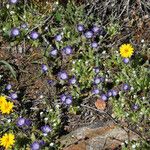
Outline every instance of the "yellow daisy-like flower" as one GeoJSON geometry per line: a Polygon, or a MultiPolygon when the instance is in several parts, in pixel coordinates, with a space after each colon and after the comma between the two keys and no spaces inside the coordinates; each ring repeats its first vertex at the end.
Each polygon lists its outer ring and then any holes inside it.
{"type": "Polygon", "coordinates": [[[120,47],[120,55],[125,58],[130,58],[132,55],[134,51],[134,49],[132,45],[130,44],[122,44],[120,47]]]}
{"type": "Polygon", "coordinates": [[[14,134],[10,133],[7,134],[6,132],[2,137],[1,139],[0,137],[0,146],[6,147],[4,148],[7,150],[9,148],[11,148],[13,146],[15,142],[15,138],[14,134]]]}
{"type": "Polygon", "coordinates": [[[4,96],[0,96],[0,105],[3,105],[4,102],[6,102],[6,97],[4,96]]]}
{"type": "Polygon", "coordinates": [[[4,102],[2,102],[4,103],[0,105],[0,110],[2,114],[10,114],[11,111],[13,111],[14,104],[11,102],[6,102],[8,101],[4,102]]]}

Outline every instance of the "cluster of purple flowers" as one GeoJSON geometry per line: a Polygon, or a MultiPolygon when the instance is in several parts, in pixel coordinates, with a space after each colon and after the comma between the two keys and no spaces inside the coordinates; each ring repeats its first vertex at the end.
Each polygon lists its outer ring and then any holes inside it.
{"type": "Polygon", "coordinates": [[[20,127],[25,127],[26,126],[27,127],[31,125],[31,121],[28,119],[23,117],[19,117],[21,118],[18,118],[17,122],[17,126],[20,127]]]}
{"type": "MultiPolygon", "coordinates": [[[[101,95],[101,99],[105,101],[109,99],[108,98],[113,96],[113,97],[117,96],[118,92],[115,90],[114,89],[110,90],[105,94],[100,91],[98,87],[94,87],[92,91],[92,94],[97,95],[101,95]]],[[[97,86],[99,86],[97,85],[105,81],[105,78],[103,77],[96,76],[94,79],[94,85],[97,86]]],[[[100,70],[99,67],[95,67],[94,70],[94,72],[98,74],[100,70]]]]}
{"type": "MultiPolygon", "coordinates": [[[[38,141],[36,141],[31,144],[31,150],[37,150],[41,149],[41,147],[45,145],[45,142],[42,140],[38,141]]],[[[52,129],[49,125],[45,125],[41,127],[41,131],[45,134],[46,134],[46,135],[52,131],[52,129]]]]}
{"type": "Polygon", "coordinates": [[[129,85],[125,83],[126,84],[123,84],[122,88],[125,92],[126,91],[130,90],[130,86],[129,85]]]}
{"type": "Polygon", "coordinates": [[[115,90],[109,90],[106,94],[102,93],[101,92],[99,89],[100,88],[95,88],[92,90],[92,94],[97,95],[101,94],[100,95],[102,100],[107,101],[110,97],[114,97],[117,96],[118,92],[115,90]]]}
{"type": "MultiPolygon", "coordinates": [[[[21,32],[20,29],[26,29],[27,31],[28,27],[26,23],[24,23],[19,26],[21,27],[15,27],[11,29],[11,33],[9,34],[13,37],[16,37],[20,35],[21,32]]],[[[16,0],[14,0],[14,1],[15,1],[16,0]]]]}
{"type": "MultiPolygon", "coordinates": [[[[77,31],[83,33],[83,34],[87,39],[91,39],[98,35],[99,36],[100,35],[104,36],[106,33],[106,32],[103,27],[101,27],[94,25],[90,30],[86,30],[84,26],[85,25],[79,24],[77,26],[77,31]]],[[[98,43],[95,41],[94,40],[91,44],[92,49],[93,48],[97,48],[98,47],[98,43]]]]}
{"type": "MultiPolygon", "coordinates": [[[[98,67],[94,67],[94,69],[93,69],[96,74],[96,77],[95,77],[93,82],[94,86],[93,91],[92,89],[92,94],[97,95],[101,95],[101,99],[105,101],[109,99],[110,97],[114,97],[118,95],[118,91],[114,89],[108,90],[109,91],[105,94],[101,92],[97,86],[101,83],[105,81],[105,78],[103,77],[99,77],[98,74],[100,72],[100,68],[98,67]]],[[[125,83],[124,85],[123,83],[121,90],[126,91],[130,90],[130,86],[129,85],[125,83]]]]}
{"type": "Polygon", "coordinates": [[[113,90],[109,90],[107,93],[108,98],[109,97],[113,96],[113,97],[117,96],[118,93],[117,90],[111,89],[113,90]]]}
{"type": "MultiPolygon", "coordinates": [[[[65,55],[71,55],[73,52],[73,50],[71,46],[67,46],[62,49],[62,54],[65,55]]],[[[52,48],[52,49],[49,54],[51,55],[49,56],[56,57],[58,53],[58,51],[56,48],[52,48]]]]}
{"type": "MultiPolygon", "coordinates": [[[[105,94],[101,94],[101,99],[105,101],[109,99],[108,98],[117,96],[118,95],[118,91],[114,89],[111,90],[110,90],[105,94]]],[[[94,88],[92,92],[92,94],[96,95],[100,94],[100,90],[98,88],[94,88]]],[[[122,89],[124,91],[126,91],[130,89],[130,86],[127,84],[123,84],[122,89]]],[[[99,81],[99,80],[98,79],[98,81],[99,81]]]]}
{"type": "MultiPolygon", "coordinates": [[[[18,28],[12,28],[11,31],[11,35],[12,37],[16,37],[20,35],[20,29],[18,28]]],[[[39,33],[35,31],[32,31],[29,36],[30,36],[31,39],[36,40],[39,38],[39,33]]],[[[22,28],[27,28],[27,25],[26,24],[22,24],[21,27],[22,28]]]]}
{"type": "Polygon", "coordinates": [[[111,89],[113,90],[109,90],[106,94],[102,94],[101,97],[101,99],[105,101],[109,99],[110,97],[114,97],[117,96],[118,93],[117,90],[111,89]]]}
{"type": "Polygon", "coordinates": [[[62,94],[60,97],[62,103],[66,105],[71,105],[72,103],[72,96],[70,95],[62,94]]]}
{"type": "Polygon", "coordinates": [[[5,88],[6,90],[10,92],[9,97],[13,100],[17,100],[18,96],[16,92],[13,92],[12,88],[12,84],[7,84],[5,88]]]}
{"type": "Polygon", "coordinates": [[[84,26],[85,25],[79,24],[77,26],[77,30],[80,32],[84,32],[84,36],[87,38],[91,38],[95,35],[104,35],[105,33],[104,29],[105,28],[94,25],[90,30],[86,30],[84,26]]]}
{"type": "MultiPolygon", "coordinates": [[[[62,70],[64,71],[60,71],[58,74],[58,78],[61,80],[68,80],[69,77],[66,71],[62,70]]],[[[72,76],[69,80],[69,84],[72,85],[76,84],[77,80],[75,76],[72,76]]]]}

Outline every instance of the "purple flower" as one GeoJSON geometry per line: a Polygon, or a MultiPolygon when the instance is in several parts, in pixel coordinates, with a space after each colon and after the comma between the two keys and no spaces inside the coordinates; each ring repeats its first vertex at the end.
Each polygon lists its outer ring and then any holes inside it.
{"type": "Polygon", "coordinates": [[[11,93],[10,95],[11,99],[16,100],[18,97],[16,93],[11,93]]]}
{"type": "Polygon", "coordinates": [[[52,86],[53,85],[55,85],[55,81],[53,80],[47,80],[47,83],[52,86]]]}
{"type": "Polygon", "coordinates": [[[93,32],[91,31],[86,31],[84,34],[87,39],[89,39],[93,37],[93,32]]]}
{"type": "Polygon", "coordinates": [[[96,95],[100,93],[100,90],[96,88],[92,90],[92,94],[96,95]]]}
{"type": "Polygon", "coordinates": [[[72,54],[72,50],[71,46],[65,46],[67,47],[63,48],[63,52],[67,55],[68,55],[72,54]]]}
{"type": "Polygon", "coordinates": [[[99,67],[95,67],[94,70],[95,73],[99,73],[100,72],[100,68],[99,67]]]}
{"type": "Polygon", "coordinates": [[[99,84],[101,81],[100,77],[95,77],[94,80],[94,84],[99,84]]]}
{"type": "Polygon", "coordinates": [[[110,90],[107,92],[107,96],[110,97],[112,96],[112,90],[110,90]]]}
{"type": "Polygon", "coordinates": [[[39,150],[40,149],[40,145],[39,142],[34,141],[36,142],[32,143],[31,148],[31,150],[39,150]]]}
{"type": "Polygon", "coordinates": [[[80,33],[81,32],[84,30],[84,26],[80,24],[77,25],[77,29],[80,33]]]}
{"type": "Polygon", "coordinates": [[[124,58],[123,61],[125,64],[129,63],[129,58],[124,58]]]}
{"type": "Polygon", "coordinates": [[[72,102],[72,96],[67,96],[66,101],[65,99],[65,104],[70,105],[72,102]]]}
{"type": "Polygon", "coordinates": [[[19,1],[17,0],[10,0],[8,1],[12,4],[15,4],[19,1]]]}
{"type": "Polygon", "coordinates": [[[64,104],[69,105],[72,103],[72,96],[70,95],[62,94],[60,97],[61,100],[64,104]]]}
{"type": "Polygon", "coordinates": [[[100,77],[100,81],[103,82],[105,81],[105,78],[104,77],[100,77]]]}
{"type": "Polygon", "coordinates": [[[29,119],[25,119],[25,124],[26,126],[30,126],[31,124],[31,120],[29,119]]]}
{"type": "Polygon", "coordinates": [[[59,78],[63,80],[69,79],[68,78],[68,76],[66,72],[64,71],[62,71],[58,73],[59,78]]]}
{"type": "Polygon", "coordinates": [[[12,85],[10,84],[8,84],[5,89],[8,90],[10,90],[12,87],[12,85]]]}
{"type": "Polygon", "coordinates": [[[19,118],[17,121],[17,125],[18,127],[22,127],[26,125],[25,119],[26,120],[25,118],[19,118]]]}
{"type": "Polygon", "coordinates": [[[47,72],[48,71],[48,67],[44,64],[42,64],[42,70],[43,72],[47,72]]]}
{"type": "Polygon", "coordinates": [[[122,87],[124,91],[126,91],[130,89],[130,86],[127,84],[123,84],[123,87],[122,87]]]}
{"type": "Polygon", "coordinates": [[[95,26],[92,28],[92,31],[95,33],[99,33],[100,29],[99,27],[95,26]]]}
{"type": "Polygon", "coordinates": [[[91,45],[92,48],[97,48],[98,47],[98,43],[96,42],[92,42],[91,45]]]}
{"type": "Polygon", "coordinates": [[[60,97],[61,101],[64,102],[65,102],[65,101],[67,97],[65,94],[62,94],[60,97]]]}
{"type": "Polygon", "coordinates": [[[22,23],[24,24],[21,24],[21,28],[26,29],[27,28],[27,24],[26,23],[22,23]]]}
{"type": "Polygon", "coordinates": [[[111,90],[112,94],[112,96],[117,96],[117,94],[118,94],[116,90],[111,90]]]}
{"type": "Polygon", "coordinates": [[[43,133],[48,133],[52,131],[51,127],[47,125],[43,126],[42,125],[41,129],[43,133]]]}
{"type": "Polygon", "coordinates": [[[39,35],[39,33],[35,31],[32,31],[30,34],[30,38],[34,40],[38,39],[39,35]]]}
{"type": "Polygon", "coordinates": [[[74,84],[75,84],[77,80],[75,79],[77,78],[73,77],[69,80],[69,83],[73,85],[74,84]]]}
{"type": "Polygon", "coordinates": [[[57,49],[53,49],[50,51],[50,55],[54,57],[57,56],[58,52],[57,49]]]}
{"type": "Polygon", "coordinates": [[[102,94],[101,97],[102,100],[106,101],[108,98],[106,95],[107,94],[102,94]]]}
{"type": "Polygon", "coordinates": [[[44,140],[40,140],[39,143],[42,147],[43,146],[45,145],[45,141],[44,140]]]}
{"type": "Polygon", "coordinates": [[[103,36],[107,33],[106,32],[103,27],[100,27],[100,29],[99,34],[103,36]]]}
{"type": "Polygon", "coordinates": [[[16,37],[16,36],[20,35],[20,30],[17,28],[13,28],[11,31],[11,35],[12,37],[16,37]]]}
{"type": "Polygon", "coordinates": [[[55,36],[55,40],[59,42],[62,40],[62,36],[59,34],[55,36]]]}
{"type": "Polygon", "coordinates": [[[139,109],[139,105],[135,104],[132,106],[134,110],[138,110],[139,109]]]}

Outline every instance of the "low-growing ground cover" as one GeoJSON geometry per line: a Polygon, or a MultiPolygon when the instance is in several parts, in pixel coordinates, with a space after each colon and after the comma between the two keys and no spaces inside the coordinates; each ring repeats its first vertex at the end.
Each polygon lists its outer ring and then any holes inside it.
{"type": "Polygon", "coordinates": [[[150,136],[149,125],[150,121],[149,94],[149,57],[150,25],[149,21],[150,5],[147,1],[131,2],[127,4],[123,2],[97,1],[90,2],[78,1],[71,1],[49,2],[32,0],[28,1],[24,0],[9,0],[0,3],[0,11],[0,143],[1,149],[8,149],[21,150],[30,149],[34,150],[43,149],[47,150],[56,149],[62,149],[60,142],[60,137],[80,127],[90,125],[100,121],[112,120],[119,126],[125,127],[139,135],[139,141],[122,141],[121,149],[150,149],[149,140],[150,136]],[[99,110],[103,114],[98,114],[96,110],[99,110]]]}

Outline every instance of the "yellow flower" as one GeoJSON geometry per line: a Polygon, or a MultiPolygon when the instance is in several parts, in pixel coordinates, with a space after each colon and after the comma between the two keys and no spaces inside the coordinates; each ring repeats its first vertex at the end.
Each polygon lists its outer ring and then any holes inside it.
{"type": "Polygon", "coordinates": [[[15,139],[14,141],[15,137],[14,134],[10,133],[7,134],[6,132],[1,139],[0,137],[0,145],[4,147],[5,147],[6,150],[9,148],[10,148],[14,145],[15,141],[15,139]]]}
{"type": "Polygon", "coordinates": [[[134,49],[131,44],[122,44],[120,47],[120,55],[125,58],[130,58],[133,53],[134,49]]]}
{"type": "Polygon", "coordinates": [[[4,102],[2,102],[4,103],[0,105],[0,110],[2,114],[6,114],[4,113],[9,114],[11,113],[9,112],[13,111],[13,108],[14,106],[12,102],[6,102],[8,101],[4,102]]]}
{"type": "Polygon", "coordinates": [[[3,105],[4,102],[6,102],[6,97],[4,96],[0,96],[0,105],[3,105]]]}

